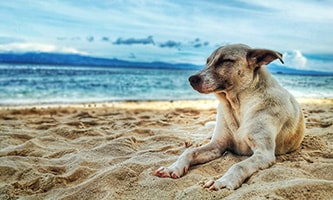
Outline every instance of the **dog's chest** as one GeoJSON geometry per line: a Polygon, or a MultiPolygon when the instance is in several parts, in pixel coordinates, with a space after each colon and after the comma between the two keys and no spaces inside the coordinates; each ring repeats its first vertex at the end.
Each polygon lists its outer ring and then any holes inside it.
{"type": "Polygon", "coordinates": [[[229,105],[226,106],[221,105],[223,106],[217,111],[221,113],[218,115],[222,117],[221,118],[220,120],[222,120],[224,125],[233,133],[237,132],[238,129],[242,120],[240,113],[229,105]]]}

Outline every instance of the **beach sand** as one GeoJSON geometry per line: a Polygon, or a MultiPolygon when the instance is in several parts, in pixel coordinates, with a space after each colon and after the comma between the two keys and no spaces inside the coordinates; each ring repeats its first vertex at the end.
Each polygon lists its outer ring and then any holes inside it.
{"type": "Polygon", "coordinates": [[[275,164],[269,168],[255,173],[238,189],[234,191],[226,190],[210,191],[201,187],[206,180],[219,178],[233,164],[247,158],[227,153],[222,157],[208,163],[191,167],[189,172],[183,177],[179,179],[159,178],[152,175],[158,167],[170,165],[187,148],[185,144],[197,145],[209,135],[213,128],[204,124],[215,119],[217,101],[137,102],[126,102],[68,105],[59,105],[0,107],[0,199],[140,199],[254,199],[333,199],[333,99],[299,99],[306,117],[306,135],[300,149],[290,154],[278,156],[275,164]]]}

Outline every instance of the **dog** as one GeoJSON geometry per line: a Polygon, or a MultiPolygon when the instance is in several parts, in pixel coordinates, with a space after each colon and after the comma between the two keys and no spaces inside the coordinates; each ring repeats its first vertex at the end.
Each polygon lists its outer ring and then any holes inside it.
{"type": "Polygon", "coordinates": [[[276,156],[294,151],[299,148],[303,139],[305,126],[303,113],[298,103],[293,96],[276,81],[264,66],[277,59],[283,62],[281,53],[266,49],[254,49],[242,44],[233,44],[219,47],[208,57],[206,67],[195,75],[189,77],[189,82],[194,89],[203,94],[214,93],[219,102],[217,110],[216,123],[210,142],[202,146],[190,148],[184,151],[176,161],[168,167],[161,167],[154,172],[155,176],[162,177],[179,178],[187,172],[190,166],[205,163],[221,157],[227,150],[237,155],[250,156],[244,160],[231,166],[225,174],[220,179],[207,181],[203,187],[212,190],[218,190],[224,188],[233,190],[239,188],[245,180],[258,170],[268,168],[275,162],[276,156]]]}

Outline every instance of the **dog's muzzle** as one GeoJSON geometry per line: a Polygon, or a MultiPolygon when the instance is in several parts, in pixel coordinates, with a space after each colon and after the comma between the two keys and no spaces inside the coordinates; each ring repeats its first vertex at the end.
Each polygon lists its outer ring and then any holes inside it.
{"type": "Polygon", "coordinates": [[[198,75],[194,75],[189,77],[189,81],[193,89],[194,89],[201,93],[207,93],[207,90],[206,92],[204,88],[203,90],[203,79],[198,75]]]}
{"type": "Polygon", "coordinates": [[[195,88],[199,85],[201,84],[202,80],[200,76],[198,75],[194,75],[189,77],[189,81],[192,87],[195,88]]]}

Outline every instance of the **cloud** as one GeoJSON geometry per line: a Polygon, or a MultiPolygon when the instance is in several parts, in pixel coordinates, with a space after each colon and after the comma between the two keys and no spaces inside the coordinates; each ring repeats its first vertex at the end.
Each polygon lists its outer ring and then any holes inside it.
{"type": "MultiPolygon", "coordinates": [[[[61,41],[80,41],[81,39],[82,38],[77,36],[69,37],[58,36],[57,38],[56,36],[56,40],[61,41]]],[[[93,36],[88,36],[84,39],[86,39],[86,41],[91,42],[97,41],[97,37],[93,36]]],[[[102,36],[100,39],[100,41],[104,42],[108,42],[110,41],[109,37],[105,36],[102,36]]],[[[1,38],[0,40],[1,42],[1,38]]]]}
{"type": "Polygon", "coordinates": [[[77,36],[75,37],[71,37],[70,40],[75,41],[80,41],[81,39],[81,38],[77,36]]]}
{"type": "Polygon", "coordinates": [[[146,38],[131,38],[125,39],[119,38],[114,42],[113,43],[113,44],[118,45],[130,45],[139,44],[146,45],[150,44],[155,45],[155,43],[153,39],[153,36],[149,36],[146,38]]]}
{"type": "Polygon", "coordinates": [[[197,38],[193,41],[188,42],[191,44],[189,45],[191,45],[195,48],[199,48],[203,46],[208,46],[209,44],[209,42],[207,41],[203,42],[199,39],[201,38],[197,38]]]}
{"type": "MultiPolygon", "coordinates": [[[[1,1],[0,6],[2,23],[0,23],[0,44],[21,43],[25,41],[31,43],[49,43],[64,47],[71,47],[89,52],[93,55],[127,58],[130,52],[134,52],[138,60],[147,61],[168,61],[172,59],[187,60],[192,63],[206,56],[218,46],[230,43],[244,43],[255,48],[266,48],[288,53],[291,66],[299,68],[313,66],[324,66],[323,64],[313,65],[312,62],[320,62],[310,57],[306,53],[332,54],[333,9],[333,1],[321,0],[304,1],[300,0],[290,1],[285,0],[277,1],[247,0],[228,1],[224,2],[199,0],[190,2],[162,0],[156,1],[123,1],[119,0],[111,1],[100,1],[82,0],[85,2],[55,0],[49,1],[40,1],[22,6],[22,0],[15,1],[1,1]],[[87,42],[87,36],[94,36],[93,42],[87,42]],[[16,41],[10,38],[24,38],[24,41],[16,41]],[[299,52],[291,52],[297,48],[299,52]],[[148,55],[144,57],[142,52],[148,55]],[[184,52],[192,54],[180,54],[184,52]]],[[[329,69],[329,65],[325,65],[325,69],[329,69]]],[[[324,61],[331,64],[332,62],[324,61]]]]}
{"type": "MultiPolygon", "coordinates": [[[[284,53],[283,56],[285,63],[284,65],[292,68],[304,70],[312,70],[326,72],[333,72],[333,67],[332,69],[333,63],[333,59],[332,54],[305,54],[303,53],[299,50],[293,50],[292,52],[284,53]]],[[[277,62],[278,65],[283,65],[281,64],[277,62]]]]}
{"type": "Polygon", "coordinates": [[[13,43],[9,44],[0,44],[0,51],[7,52],[50,52],[65,53],[82,54],[84,55],[88,53],[81,51],[71,47],[63,47],[50,44],[34,43],[13,43]]]}
{"type": "Polygon", "coordinates": [[[93,42],[94,41],[94,37],[93,36],[89,36],[86,38],[88,42],[93,42]]]}
{"type": "Polygon", "coordinates": [[[170,48],[179,48],[181,46],[181,42],[177,42],[172,40],[169,40],[163,43],[161,43],[158,45],[162,48],[167,48],[165,47],[170,48]]]}
{"type": "Polygon", "coordinates": [[[286,65],[294,68],[301,69],[307,69],[307,59],[299,50],[295,50],[289,53],[286,53],[283,55],[285,62],[286,65]]]}
{"type": "MultiPolygon", "coordinates": [[[[81,41],[81,37],[76,36],[68,37],[63,36],[59,36],[55,38],[57,39],[55,40],[62,41],[81,41]]],[[[89,36],[85,38],[87,39],[85,40],[90,41],[90,40],[93,41],[94,39],[94,37],[93,36],[89,36]]]]}
{"type": "Polygon", "coordinates": [[[104,36],[101,38],[101,41],[105,42],[109,42],[110,39],[108,38],[110,37],[104,36]]]}

